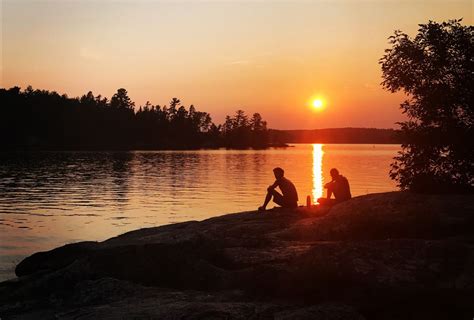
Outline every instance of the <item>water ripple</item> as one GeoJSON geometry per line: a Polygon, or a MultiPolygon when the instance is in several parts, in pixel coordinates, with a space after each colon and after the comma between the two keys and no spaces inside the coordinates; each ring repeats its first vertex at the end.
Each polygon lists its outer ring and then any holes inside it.
{"type": "MultiPolygon", "coordinates": [[[[222,213],[255,209],[263,200],[266,187],[274,181],[272,169],[277,166],[285,168],[287,177],[295,183],[300,196],[300,203],[313,192],[314,153],[312,145],[299,145],[293,148],[272,150],[219,150],[173,151],[99,152],[62,152],[0,153],[0,243],[9,253],[23,255],[79,240],[102,240],[133,229],[189,220],[198,220],[222,213]]],[[[388,176],[389,164],[400,147],[396,145],[324,145],[321,162],[322,178],[327,181],[330,167],[337,167],[351,182],[353,195],[394,190],[395,186],[388,176]]],[[[4,268],[0,259],[0,270],[4,268]]]]}

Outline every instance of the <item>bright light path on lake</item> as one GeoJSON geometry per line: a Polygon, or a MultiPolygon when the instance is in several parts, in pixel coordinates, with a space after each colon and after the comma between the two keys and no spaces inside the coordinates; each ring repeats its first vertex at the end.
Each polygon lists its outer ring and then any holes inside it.
{"type": "Polygon", "coordinates": [[[313,144],[313,173],[312,171],[313,179],[313,186],[312,195],[313,197],[312,202],[315,203],[318,198],[322,197],[323,193],[323,184],[322,161],[324,153],[322,148],[323,144],[313,144]]]}

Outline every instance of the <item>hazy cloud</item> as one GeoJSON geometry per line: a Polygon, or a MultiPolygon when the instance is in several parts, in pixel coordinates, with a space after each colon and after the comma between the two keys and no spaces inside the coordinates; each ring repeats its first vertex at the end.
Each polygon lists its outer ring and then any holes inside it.
{"type": "Polygon", "coordinates": [[[79,53],[79,54],[83,59],[90,60],[98,61],[102,59],[103,55],[99,52],[96,50],[92,49],[88,47],[81,47],[79,53]]]}
{"type": "Polygon", "coordinates": [[[247,65],[251,63],[251,61],[247,60],[234,60],[236,61],[232,61],[227,64],[231,65],[247,65]]]}

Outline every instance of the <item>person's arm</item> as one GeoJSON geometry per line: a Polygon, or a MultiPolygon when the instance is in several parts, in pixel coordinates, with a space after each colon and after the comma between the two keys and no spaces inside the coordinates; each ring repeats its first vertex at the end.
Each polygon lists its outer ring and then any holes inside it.
{"type": "Polygon", "coordinates": [[[328,189],[331,188],[334,183],[334,180],[333,180],[329,182],[324,185],[324,188],[328,189]]]}
{"type": "Polygon", "coordinates": [[[279,183],[277,179],[274,183],[267,188],[267,191],[271,191],[275,189],[275,188],[279,186],[279,183]]]}

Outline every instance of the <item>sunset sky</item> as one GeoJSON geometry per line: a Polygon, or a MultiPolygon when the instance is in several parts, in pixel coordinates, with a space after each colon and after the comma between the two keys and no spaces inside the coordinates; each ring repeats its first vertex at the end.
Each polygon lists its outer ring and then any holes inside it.
{"type": "Polygon", "coordinates": [[[240,108],[250,113],[260,112],[271,128],[285,129],[343,127],[368,127],[391,128],[402,118],[398,107],[404,95],[387,93],[380,87],[381,73],[378,61],[388,46],[387,39],[397,28],[414,36],[419,23],[459,18],[467,25],[472,25],[473,1],[355,1],[156,1],[61,0],[53,1],[2,0],[2,72],[1,87],[19,86],[23,88],[30,84],[35,88],[54,90],[75,97],[90,91],[110,97],[118,88],[125,87],[137,106],[146,102],[163,105],[173,97],[179,97],[186,106],[193,104],[200,110],[210,112],[215,122],[221,123],[225,116],[240,108]],[[318,111],[312,108],[312,97],[321,96],[326,105],[318,111]]]}

